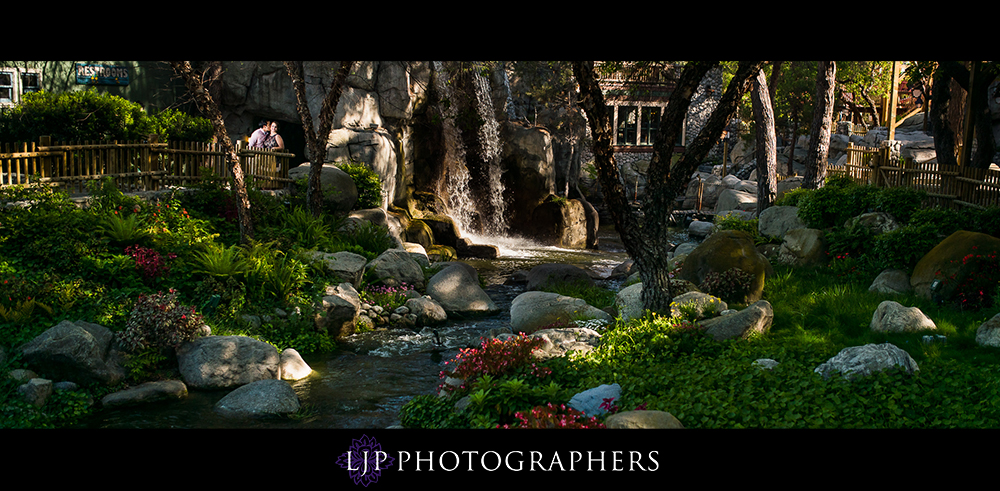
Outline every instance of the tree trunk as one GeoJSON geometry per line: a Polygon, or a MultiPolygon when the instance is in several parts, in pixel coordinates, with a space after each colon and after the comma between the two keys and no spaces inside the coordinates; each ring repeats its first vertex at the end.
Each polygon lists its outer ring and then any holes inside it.
{"type": "Polygon", "coordinates": [[[820,61],[818,67],[813,117],[810,133],[810,144],[806,159],[806,171],[803,181],[802,187],[808,189],[817,189],[822,187],[826,174],[827,162],[831,132],[836,66],[834,61],[820,61]]]}
{"type": "Polygon", "coordinates": [[[692,97],[705,74],[719,63],[698,61],[686,64],[671,96],[654,143],[648,174],[647,202],[643,203],[641,212],[633,211],[629,204],[613,153],[610,120],[601,90],[594,75],[593,62],[573,62],[573,70],[581,91],[580,103],[587,115],[593,141],[593,153],[604,198],[625,247],[636,265],[643,283],[642,299],[645,308],[654,312],[669,313],[671,297],[667,256],[669,234],[668,219],[674,204],[674,199],[686,186],[688,178],[718,139],[749,86],[751,77],[759,71],[764,62],[742,62],[717,106],[699,134],[692,140],[677,163],[671,163],[674,143],[679,135],[692,97]]]}
{"type": "Polygon", "coordinates": [[[310,168],[306,198],[309,208],[314,216],[319,216],[323,207],[323,197],[321,185],[321,174],[326,154],[326,146],[332,126],[335,113],[342,91],[344,82],[355,61],[342,61],[322,105],[320,116],[320,127],[318,133],[314,131],[312,117],[308,104],[305,87],[303,61],[285,61],[285,67],[292,81],[297,100],[296,108],[302,122],[305,135],[310,152],[310,168]]]}
{"type": "Polygon", "coordinates": [[[792,117],[793,121],[791,137],[791,145],[787,165],[787,175],[790,176],[794,174],[794,158],[797,139],[797,133],[799,126],[799,116],[798,111],[794,112],[792,117]]]}
{"type": "Polygon", "coordinates": [[[776,177],[776,142],[773,109],[764,72],[761,70],[755,78],[752,94],[752,102],[755,124],[757,183],[757,215],[773,204],[777,196],[776,177]]]}
{"type": "Polygon", "coordinates": [[[251,241],[254,235],[254,229],[250,211],[250,203],[244,176],[237,153],[233,144],[229,137],[220,111],[214,100],[204,86],[201,77],[195,74],[189,61],[171,61],[172,68],[182,77],[188,90],[191,94],[200,110],[213,123],[215,139],[223,146],[233,179],[232,188],[236,196],[239,227],[241,243],[245,244],[251,241]]]}

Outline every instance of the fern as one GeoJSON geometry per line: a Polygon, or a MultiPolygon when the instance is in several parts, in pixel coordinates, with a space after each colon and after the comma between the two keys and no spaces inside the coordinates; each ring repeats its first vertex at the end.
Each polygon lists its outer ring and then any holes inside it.
{"type": "Polygon", "coordinates": [[[200,252],[194,254],[195,269],[192,272],[206,274],[217,277],[223,278],[243,274],[250,270],[251,264],[243,258],[239,248],[236,246],[225,247],[214,244],[210,246],[208,251],[200,252]]]}

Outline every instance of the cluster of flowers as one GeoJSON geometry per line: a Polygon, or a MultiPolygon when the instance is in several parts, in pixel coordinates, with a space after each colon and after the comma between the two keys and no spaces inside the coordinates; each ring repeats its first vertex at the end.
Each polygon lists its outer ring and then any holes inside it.
{"type": "Polygon", "coordinates": [[[136,244],[126,248],[125,253],[133,258],[136,264],[136,268],[142,275],[145,279],[152,279],[160,277],[164,277],[168,274],[170,269],[166,260],[176,258],[176,254],[171,253],[167,254],[166,258],[156,251],[150,248],[143,247],[136,244]]]}
{"type": "MultiPolygon", "coordinates": [[[[456,365],[451,372],[441,371],[441,377],[451,377],[464,380],[462,388],[470,386],[473,381],[484,375],[497,376],[502,376],[525,367],[530,367],[531,373],[538,377],[544,377],[552,372],[546,367],[540,367],[532,362],[532,352],[541,346],[543,340],[536,338],[532,338],[522,333],[505,341],[497,339],[484,340],[479,348],[463,348],[455,358],[456,365]]],[[[455,389],[446,383],[441,386],[447,390],[455,389]]]]}
{"type": "Polygon", "coordinates": [[[202,316],[197,314],[194,307],[178,304],[176,290],[170,289],[167,293],[161,292],[139,297],[127,321],[125,330],[118,333],[119,340],[126,351],[136,351],[149,347],[178,347],[182,342],[194,339],[203,324],[202,316]]]}
{"type": "Polygon", "coordinates": [[[406,293],[413,288],[405,283],[401,283],[400,285],[395,287],[382,285],[368,285],[360,294],[363,301],[372,305],[378,305],[389,309],[393,309],[404,304],[406,299],[406,293]]]}
{"type": "MultiPolygon", "coordinates": [[[[969,272],[955,288],[955,300],[959,308],[965,310],[977,310],[983,308],[990,308],[993,303],[993,295],[998,292],[1000,273],[1000,260],[998,260],[997,250],[986,254],[971,253],[962,258],[962,269],[969,272]]],[[[952,275],[944,281],[956,281],[958,275],[952,275]]],[[[937,276],[942,276],[941,272],[937,272],[937,276]]],[[[979,249],[973,245],[974,250],[979,249]]]]}
{"type": "Polygon", "coordinates": [[[515,413],[515,417],[519,420],[515,426],[507,425],[498,426],[498,428],[509,429],[531,429],[535,428],[558,429],[601,429],[606,427],[595,417],[587,417],[585,413],[574,409],[563,404],[557,406],[549,402],[546,406],[536,406],[526,413],[522,412],[515,413]]]}

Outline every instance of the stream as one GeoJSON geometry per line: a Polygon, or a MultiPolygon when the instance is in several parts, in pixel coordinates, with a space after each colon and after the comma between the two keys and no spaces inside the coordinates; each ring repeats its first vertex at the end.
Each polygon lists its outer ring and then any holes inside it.
{"type": "MultiPolygon", "coordinates": [[[[500,258],[493,260],[467,260],[478,270],[485,281],[485,290],[501,310],[497,315],[471,319],[450,319],[434,333],[428,328],[419,333],[408,330],[384,330],[353,335],[335,352],[302,357],[314,371],[309,377],[290,383],[304,408],[294,418],[242,419],[222,417],[213,411],[213,406],[230,391],[191,390],[183,400],[100,411],[80,426],[87,428],[140,429],[310,428],[335,429],[385,428],[399,424],[399,409],[416,395],[435,393],[444,363],[454,357],[460,349],[479,345],[479,337],[493,333],[510,331],[510,302],[523,291],[523,285],[504,284],[511,273],[545,263],[566,263],[588,268],[605,279],[617,265],[628,258],[613,227],[602,227],[599,237],[600,250],[572,250],[516,244],[497,244],[501,250],[500,258]]],[[[686,230],[678,229],[677,242],[687,240],[686,230]]],[[[617,290],[621,285],[605,285],[617,290]]]]}

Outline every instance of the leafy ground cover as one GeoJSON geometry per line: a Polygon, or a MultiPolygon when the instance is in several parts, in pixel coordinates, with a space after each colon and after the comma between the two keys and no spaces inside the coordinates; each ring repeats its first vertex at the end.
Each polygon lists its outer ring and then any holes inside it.
{"type": "MultiPolygon", "coordinates": [[[[210,179],[190,193],[177,192],[149,202],[121,192],[108,180],[93,182],[87,207],[79,207],[57,189],[42,187],[10,187],[0,190],[0,342],[7,355],[0,373],[23,367],[15,348],[62,321],[86,320],[110,328],[129,348],[126,364],[131,374],[127,385],[169,376],[168,362],[159,349],[192,337],[203,322],[217,335],[246,335],[272,344],[278,349],[293,348],[303,354],[332,350],[337,346],[329,336],[317,332],[313,325],[313,310],[328,283],[340,281],[307,259],[309,250],[332,252],[347,250],[373,258],[392,244],[385,228],[365,227],[362,234],[342,235],[337,231],[343,219],[329,213],[316,217],[304,212],[300,195],[276,197],[253,189],[251,199],[257,233],[255,242],[240,246],[233,197],[220,179],[210,179]],[[274,310],[301,311],[302,315],[276,316],[274,310]],[[266,319],[259,325],[243,320],[247,314],[266,319]]],[[[82,400],[122,388],[84,387],[70,395],[60,393],[42,411],[26,405],[16,393],[17,382],[6,379],[0,382],[0,427],[63,427],[87,412],[82,400]]]]}

